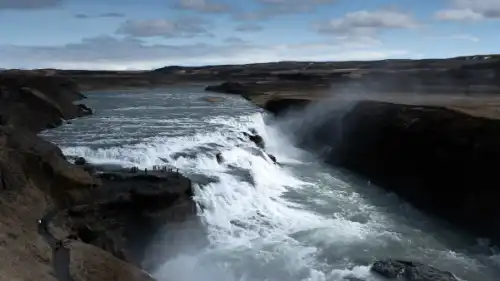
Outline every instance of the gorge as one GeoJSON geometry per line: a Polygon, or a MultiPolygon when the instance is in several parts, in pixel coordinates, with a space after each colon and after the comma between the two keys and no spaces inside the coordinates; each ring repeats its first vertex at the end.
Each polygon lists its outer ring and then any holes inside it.
{"type": "MultiPolygon", "coordinates": [[[[367,69],[343,72],[311,70],[301,71],[300,63],[269,64],[264,67],[288,68],[289,74],[243,66],[243,75],[233,66],[208,68],[208,72],[169,68],[141,74],[123,73],[92,73],[73,71],[7,71],[0,73],[0,223],[3,230],[0,239],[0,254],[10,258],[0,269],[5,280],[198,280],[202,278],[213,280],[377,280],[399,276],[408,280],[457,280],[455,276],[467,280],[494,280],[498,275],[495,247],[499,236],[495,166],[498,159],[497,81],[497,61],[461,62],[453,61],[431,62],[449,68],[440,79],[435,78],[436,69],[381,74],[374,70],[360,83],[349,80],[367,69]],[[153,82],[125,86],[131,76],[153,82]],[[453,73],[464,85],[454,82],[442,92],[453,73]],[[268,117],[248,101],[274,114],[268,117]],[[476,237],[487,237],[493,243],[477,242],[476,237]],[[406,207],[404,200],[426,213],[406,207]],[[85,105],[73,103],[86,98],[85,105]],[[457,69],[469,69],[457,75],[457,69]],[[259,140],[255,144],[246,137],[259,140]],[[395,199],[387,191],[399,195],[395,199]],[[488,95],[479,94],[488,88],[488,95]],[[230,81],[216,86],[222,80],[230,81]]],[[[400,67],[409,62],[393,62],[400,67]]]]}

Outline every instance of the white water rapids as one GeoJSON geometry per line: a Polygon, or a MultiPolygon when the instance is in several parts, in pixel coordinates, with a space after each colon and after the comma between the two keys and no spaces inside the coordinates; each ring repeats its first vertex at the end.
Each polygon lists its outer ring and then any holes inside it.
{"type": "MultiPolygon", "coordinates": [[[[195,199],[199,206],[198,211],[207,231],[209,246],[184,252],[183,247],[189,248],[190,239],[181,241],[174,247],[181,251],[166,262],[159,264],[153,275],[160,281],[300,281],[383,280],[368,271],[374,259],[401,258],[424,262],[452,272],[464,280],[477,281],[499,280],[500,276],[495,249],[464,236],[438,221],[428,218],[402,202],[395,196],[347,173],[338,171],[324,165],[319,159],[293,145],[293,136],[287,135],[287,128],[271,120],[248,102],[236,96],[218,96],[221,100],[214,103],[204,100],[207,95],[194,88],[118,93],[91,93],[85,103],[96,110],[95,116],[76,120],[71,124],[44,133],[45,137],[59,144],[66,155],[84,156],[89,162],[146,168],[165,163],[159,158],[164,158],[183,173],[194,178],[201,175],[209,180],[196,185],[195,199]],[[253,127],[265,140],[267,153],[273,154],[281,165],[274,165],[270,160],[254,154],[255,145],[238,137],[253,127]],[[217,152],[221,152],[226,161],[218,165],[215,156],[217,152]]],[[[174,246],[164,243],[164,251],[169,251],[174,246]]]]}

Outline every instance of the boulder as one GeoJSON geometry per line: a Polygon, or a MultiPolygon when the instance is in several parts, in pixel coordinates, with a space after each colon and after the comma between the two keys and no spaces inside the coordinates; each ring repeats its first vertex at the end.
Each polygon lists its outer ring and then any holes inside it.
{"type": "Polygon", "coordinates": [[[251,141],[255,143],[256,145],[262,149],[266,148],[265,147],[265,142],[263,138],[259,135],[256,132],[252,134],[244,132],[243,134],[251,141]]]}
{"type": "Polygon", "coordinates": [[[265,148],[265,143],[263,138],[259,135],[253,135],[249,136],[249,139],[253,142],[259,147],[263,149],[265,148]]]}
{"type": "Polygon", "coordinates": [[[407,281],[459,281],[452,273],[434,268],[434,267],[417,262],[387,259],[389,260],[383,260],[377,261],[371,266],[371,271],[389,279],[395,279],[407,281]]]}
{"type": "Polygon", "coordinates": [[[77,107],[78,113],[77,111],[77,116],[79,117],[88,116],[86,115],[91,115],[93,114],[93,110],[88,107],[84,104],[78,104],[77,107]]]}
{"type": "Polygon", "coordinates": [[[277,160],[275,156],[270,154],[268,154],[268,157],[272,160],[274,164],[277,164],[277,160]]]}
{"type": "Polygon", "coordinates": [[[222,152],[221,154],[220,152],[216,154],[216,159],[219,164],[222,164],[224,161],[224,157],[223,159],[222,152]]]}
{"type": "Polygon", "coordinates": [[[87,163],[85,158],[81,157],[77,157],[79,158],[76,158],[74,164],[78,166],[83,166],[87,163]]]}

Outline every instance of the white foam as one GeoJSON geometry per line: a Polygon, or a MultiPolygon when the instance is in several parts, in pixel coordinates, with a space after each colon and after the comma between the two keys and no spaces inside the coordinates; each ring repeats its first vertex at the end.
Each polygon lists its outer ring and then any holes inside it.
{"type": "MultiPolygon", "coordinates": [[[[304,152],[293,147],[288,139],[284,138],[279,131],[266,125],[261,113],[236,118],[220,117],[204,120],[207,124],[220,125],[217,131],[207,132],[199,131],[195,135],[175,137],[159,136],[144,139],[138,143],[118,147],[92,148],[86,146],[62,147],[65,154],[83,156],[90,162],[147,168],[165,163],[159,158],[163,158],[184,172],[195,172],[218,178],[218,182],[212,183],[205,186],[195,186],[195,199],[199,206],[199,214],[208,227],[208,234],[212,247],[192,256],[182,255],[167,262],[154,274],[160,281],[167,281],[175,271],[176,280],[188,281],[209,280],[254,280],[243,270],[238,273],[237,268],[247,263],[257,263],[253,265],[263,270],[269,270],[268,275],[285,276],[305,275],[315,280],[321,276],[314,268],[314,256],[320,247],[319,242],[326,237],[334,242],[339,241],[359,241],[367,238],[373,226],[348,221],[342,218],[328,218],[302,208],[300,204],[292,203],[281,196],[290,189],[316,188],[309,183],[299,179],[286,167],[273,164],[268,157],[253,154],[248,146],[257,147],[250,142],[238,139],[235,134],[254,128],[266,140],[266,150],[275,155],[280,163],[300,163],[304,152]],[[199,153],[193,157],[173,157],[177,153],[215,144],[218,148],[199,153]],[[253,180],[253,185],[230,173],[232,166],[248,172],[253,180]],[[308,232],[309,238],[305,240],[309,245],[297,242],[291,237],[308,232]],[[217,150],[221,152],[225,161],[223,165],[218,164],[215,157],[217,150]],[[244,256],[239,264],[231,258],[236,252],[244,256]],[[226,264],[231,264],[231,268],[224,268],[226,264]],[[270,265],[260,263],[266,260],[270,265]]],[[[128,118],[131,120],[121,120],[131,124],[149,121],[128,118]]],[[[174,122],[163,120],[153,120],[157,124],[174,122]]],[[[120,118],[112,117],[108,121],[120,122],[120,118]]],[[[190,120],[181,120],[189,125],[190,120]]],[[[264,276],[256,280],[264,280],[264,276]]]]}
{"type": "MultiPolygon", "coordinates": [[[[172,161],[175,165],[184,169],[197,169],[205,174],[218,176],[219,181],[202,187],[196,186],[195,199],[200,206],[199,213],[208,227],[209,238],[213,247],[194,256],[180,256],[164,264],[155,274],[158,279],[166,281],[173,273],[183,268],[179,274],[183,281],[212,280],[274,280],[273,277],[307,276],[305,280],[318,280],[322,273],[314,269],[315,259],[320,241],[331,238],[332,243],[340,241],[347,243],[366,239],[372,231],[373,226],[351,222],[341,218],[326,218],[321,215],[302,209],[300,205],[289,202],[281,196],[289,189],[305,187],[314,188],[311,184],[298,179],[285,167],[274,165],[269,160],[253,154],[243,147],[236,147],[237,141],[229,141],[226,136],[213,133],[209,136],[197,135],[195,142],[199,145],[201,140],[224,144],[222,155],[225,161],[223,167],[212,158],[202,156],[195,159],[180,158],[172,161]],[[235,166],[249,171],[254,180],[254,186],[228,173],[227,167],[235,166]],[[291,237],[307,232],[309,245],[297,242],[291,237]],[[250,276],[258,273],[249,269],[254,266],[258,271],[267,272],[268,276],[250,276]],[[231,255],[239,255],[239,261],[232,260],[231,255]],[[238,270],[239,266],[248,267],[242,272],[238,270]],[[226,264],[231,264],[231,268],[223,268],[226,264]],[[185,270],[192,272],[186,276],[185,270]]],[[[208,121],[211,123],[224,124],[228,132],[242,131],[253,127],[266,140],[266,149],[276,155],[281,163],[286,155],[289,161],[299,162],[302,151],[296,149],[274,129],[267,127],[259,114],[235,119],[215,118],[208,121]]],[[[190,147],[190,142],[183,141],[182,148],[190,147]]]]}
{"type": "MultiPolygon", "coordinates": [[[[396,249],[410,245],[411,241],[402,241],[401,234],[389,231],[394,223],[375,207],[371,205],[347,184],[326,173],[315,173],[314,185],[303,179],[299,179],[287,165],[275,165],[265,156],[255,155],[248,147],[257,147],[252,143],[238,138],[237,134],[254,128],[266,141],[266,151],[274,155],[280,163],[302,163],[307,153],[294,147],[291,140],[286,138],[279,130],[266,125],[263,114],[237,117],[221,116],[204,120],[177,119],[143,120],[139,118],[124,120],[117,117],[109,117],[109,121],[128,123],[128,127],[143,124],[168,127],[176,124],[197,129],[196,134],[172,137],[160,134],[152,138],[135,139],[136,143],[114,147],[96,148],[85,146],[62,147],[64,154],[82,156],[91,162],[150,168],[154,165],[164,165],[162,158],[185,173],[200,173],[219,180],[204,186],[195,185],[195,198],[200,216],[207,227],[210,247],[193,254],[184,253],[171,259],[160,267],[153,275],[160,281],[220,281],[304,280],[313,281],[339,281],[346,277],[354,277],[369,281],[378,281],[377,277],[371,275],[368,266],[361,266],[348,269],[331,269],[328,264],[321,264],[318,257],[326,254],[335,259],[353,255],[369,255],[381,248],[396,249]],[[290,191],[309,192],[316,206],[323,205],[338,206],[339,211],[328,216],[316,213],[299,203],[294,203],[285,196],[290,191]],[[238,172],[247,172],[254,184],[241,179],[232,167],[236,167],[238,172]],[[225,163],[219,164],[214,156],[218,152],[222,153],[225,163]],[[319,188],[317,182],[324,182],[337,188],[319,188]],[[196,155],[179,156],[180,152],[199,151],[196,155]],[[368,219],[352,220],[357,214],[366,215],[368,219]],[[207,126],[216,127],[213,131],[208,131],[207,126]]],[[[464,264],[469,261],[461,256],[453,257],[448,253],[443,257],[455,264],[464,264]]],[[[131,137],[123,132],[116,132],[112,138],[131,137]]],[[[92,143],[99,142],[92,135],[92,143]]],[[[165,245],[166,252],[170,245],[165,245]]]]}
{"type": "Polygon", "coordinates": [[[380,281],[385,280],[382,278],[374,275],[370,273],[370,267],[368,266],[357,266],[351,269],[339,269],[331,271],[326,277],[326,279],[321,279],[321,280],[336,281],[347,280],[344,278],[349,277],[354,278],[358,278],[365,281],[380,281]]]}

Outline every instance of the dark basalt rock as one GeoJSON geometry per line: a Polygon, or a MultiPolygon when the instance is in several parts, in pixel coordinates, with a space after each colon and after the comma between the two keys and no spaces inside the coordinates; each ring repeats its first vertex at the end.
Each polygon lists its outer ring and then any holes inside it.
{"type": "Polygon", "coordinates": [[[294,99],[270,99],[264,104],[264,108],[276,116],[280,116],[292,111],[301,110],[313,102],[308,99],[292,98],[294,99]]]}
{"type": "Polygon", "coordinates": [[[216,155],[216,159],[219,164],[223,163],[224,161],[224,159],[221,153],[217,153],[216,155]]]}
{"type": "Polygon", "coordinates": [[[434,268],[434,267],[420,263],[408,261],[397,260],[387,259],[389,260],[376,261],[372,266],[370,270],[388,279],[395,279],[407,281],[458,281],[452,273],[434,268]]]}
{"type": "Polygon", "coordinates": [[[340,127],[324,127],[320,130],[335,132],[339,137],[334,140],[330,138],[322,139],[323,143],[332,145],[333,149],[326,157],[328,162],[351,170],[365,176],[374,183],[396,193],[415,206],[444,218],[470,231],[476,235],[492,238],[497,244],[500,240],[500,223],[498,219],[500,212],[500,205],[496,202],[500,195],[496,166],[491,163],[500,163],[500,120],[483,118],[440,107],[416,106],[370,101],[361,101],[338,122],[340,127]]]}
{"type": "Polygon", "coordinates": [[[70,208],[66,214],[62,214],[58,220],[59,224],[66,225],[76,237],[85,242],[101,248],[126,261],[131,262],[139,266],[143,258],[148,244],[162,227],[166,224],[189,220],[196,220],[196,207],[192,198],[193,192],[190,180],[178,173],[165,171],[149,171],[146,175],[145,171],[131,172],[127,169],[111,172],[101,171],[95,175],[102,181],[101,187],[92,194],[96,201],[91,204],[70,208]]]}
{"type": "Polygon", "coordinates": [[[241,95],[247,93],[247,88],[244,84],[236,82],[225,82],[219,85],[215,85],[207,86],[205,89],[206,91],[222,93],[236,94],[240,94],[241,95]]]}
{"type": "Polygon", "coordinates": [[[78,117],[82,117],[84,116],[91,115],[93,114],[93,110],[88,107],[84,104],[79,104],[77,105],[78,111],[78,117]]]}
{"type": "Polygon", "coordinates": [[[263,138],[259,135],[253,135],[249,136],[249,139],[253,142],[259,147],[263,149],[265,148],[265,143],[263,138]]]}
{"type": "Polygon", "coordinates": [[[120,248],[109,246],[118,245],[116,241],[109,242],[115,230],[106,228],[106,236],[92,228],[94,225],[78,224],[72,225],[70,220],[63,220],[61,224],[53,225],[52,215],[77,205],[85,205],[96,211],[101,204],[97,200],[101,183],[100,179],[94,177],[80,166],[70,163],[57,146],[39,137],[35,134],[46,128],[60,126],[62,119],[77,118],[78,107],[71,102],[84,97],[74,89],[75,84],[65,78],[29,74],[25,72],[10,74],[0,73],[0,114],[2,121],[0,125],[0,225],[8,227],[11,241],[2,244],[2,258],[9,260],[21,260],[23,263],[12,263],[1,272],[3,280],[51,280],[64,274],[76,280],[90,280],[101,281],[114,280],[149,281],[153,279],[131,264],[125,263],[96,247],[74,241],[67,243],[61,239],[68,238],[79,238],[83,241],[91,243],[102,243],[102,248],[118,256],[127,257],[120,253],[120,248]],[[68,247],[62,253],[55,248],[53,253],[48,249],[57,245],[64,245],[68,247]],[[45,240],[43,227],[51,239],[59,239],[55,244],[45,240]],[[67,229],[73,229],[75,233],[69,233],[67,229]],[[41,233],[42,220],[44,221],[41,233]]]}
{"type": "Polygon", "coordinates": [[[63,120],[67,120],[87,115],[92,114],[92,110],[83,104],[75,105],[74,102],[85,97],[77,91],[77,85],[72,81],[62,77],[38,75],[22,73],[0,73],[0,112],[4,125],[8,125],[25,128],[34,132],[57,127],[63,124],[63,120]]]}
{"type": "Polygon", "coordinates": [[[78,157],[77,159],[76,157],[74,164],[78,166],[82,166],[86,164],[87,163],[86,159],[82,157],[78,157]]]}
{"type": "Polygon", "coordinates": [[[250,141],[254,142],[256,145],[262,149],[266,148],[265,147],[265,142],[263,138],[259,135],[257,133],[255,130],[251,130],[250,129],[251,133],[243,132],[243,135],[247,137],[250,141]]]}
{"type": "Polygon", "coordinates": [[[275,156],[270,154],[268,154],[269,158],[272,160],[274,164],[277,164],[277,160],[275,156]]]}
{"type": "Polygon", "coordinates": [[[63,121],[54,121],[56,122],[48,123],[46,127],[48,129],[53,129],[58,127],[61,126],[62,122],[63,121]]]}
{"type": "Polygon", "coordinates": [[[5,151],[5,162],[0,163],[0,170],[9,171],[4,173],[5,180],[8,182],[8,186],[21,188],[26,183],[18,180],[24,177],[24,173],[28,174],[30,179],[38,182],[38,187],[51,196],[55,204],[63,208],[71,204],[76,204],[87,201],[91,198],[91,192],[100,185],[100,181],[78,167],[73,165],[67,161],[59,148],[53,144],[38,137],[34,133],[24,130],[8,127],[0,127],[0,139],[4,140],[0,145],[0,151],[5,151]],[[22,171],[20,167],[22,164],[22,171]]]}

